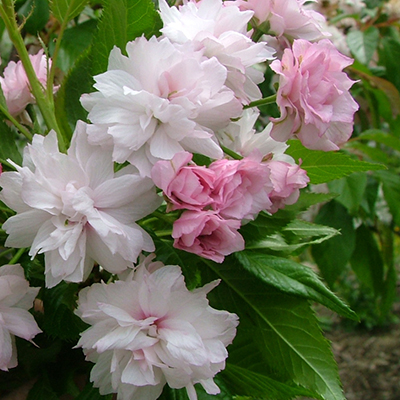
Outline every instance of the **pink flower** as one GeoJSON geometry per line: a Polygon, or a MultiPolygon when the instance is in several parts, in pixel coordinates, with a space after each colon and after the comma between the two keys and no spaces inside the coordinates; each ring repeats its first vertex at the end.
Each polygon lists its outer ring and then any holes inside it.
{"type": "Polygon", "coordinates": [[[350,138],[353,127],[353,116],[359,107],[350,94],[349,90],[354,82],[341,70],[352,63],[351,59],[339,53],[332,43],[328,40],[322,40],[313,44],[304,40],[299,39],[294,41],[292,49],[285,49],[282,61],[276,60],[272,62],[271,67],[279,76],[279,87],[277,95],[277,103],[281,112],[281,117],[270,120],[274,122],[271,135],[275,140],[284,141],[295,135],[299,138],[305,147],[325,151],[336,150],[350,138]]]}
{"type": "MultiPolygon", "coordinates": [[[[31,92],[28,79],[24,68],[21,61],[16,62],[10,61],[4,71],[4,78],[0,76],[0,83],[6,102],[10,114],[14,116],[20,114],[26,107],[29,104],[35,103],[35,99],[31,92]]],[[[42,49],[35,55],[29,55],[33,67],[39,81],[45,89],[47,81],[47,59],[42,49]]],[[[51,67],[51,60],[48,59],[49,67],[51,67]]]]}
{"type": "Polygon", "coordinates": [[[31,144],[25,148],[23,167],[14,164],[16,171],[2,173],[0,177],[0,199],[17,213],[11,217],[3,224],[3,228],[9,235],[5,243],[8,247],[30,247],[29,255],[33,257],[37,254],[44,253],[45,261],[46,287],[53,287],[61,281],[80,282],[88,278],[95,261],[111,273],[119,273],[131,266],[142,251],[154,251],[154,244],[149,234],[135,222],[157,209],[161,202],[151,179],[140,177],[135,168],[128,166],[115,173],[110,152],[98,146],[91,146],[88,141],[85,123],[79,120],[67,154],[59,152],[56,134],[53,130],[46,137],[35,135],[31,144]]]}
{"type": "Polygon", "coordinates": [[[227,2],[234,5],[237,4],[243,10],[250,10],[254,11],[254,16],[258,25],[263,24],[269,26],[268,33],[279,37],[284,36],[295,39],[300,38],[312,41],[326,36],[326,32],[322,32],[322,27],[325,20],[323,15],[313,10],[302,7],[307,0],[236,0],[236,1],[227,2]]]}
{"type": "Polygon", "coordinates": [[[227,218],[253,220],[256,214],[263,210],[267,209],[272,205],[268,195],[272,189],[272,184],[270,178],[270,171],[266,164],[261,162],[261,154],[259,158],[253,154],[252,156],[246,157],[241,160],[227,160],[225,159],[213,162],[210,166],[210,169],[215,172],[216,177],[212,194],[214,200],[213,209],[219,212],[222,217],[227,218]]]}
{"type": "Polygon", "coordinates": [[[238,231],[241,224],[241,220],[224,219],[213,211],[185,211],[178,220],[174,221],[172,236],[174,239],[174,247],[190,252],[219,263],[223,262],[225,256],[237,251],[244,250],[244,240],[238,231]]]}
{"type": "Polygon", "coordinates": [[[206,167],[198,166],[194,164],[188,165],[192,158],[192,154],[185,152],[179,152],[169,161],[158,161],[152,169],[152,179],[156,186],[162,189],[169,202],[167,211],[179,209],[200,210],[211,204],[214,201],[210,195],[215,177],[214,172],[206,167]]]}
{"type": "Polygon", "coordinates": [[[299,189],[306,187],[309,181],[306,171],[300,168],[300,166],[281,161],[276,161],[272,160],[267,163],[271,173],[270,177],[273,184],[273,189],[269,195],[272,202],[271,207],[267,210],[271,213],[274,213],[286,205],[294,204],[298,200],[299,194],[299,189]]]}
{"type": "Polygon", "coordinates": [[[197,49],[201,49],[206,57],[210,58],[215,57],[228,71],[226,85],[234,91],[237,97],[245,103],[260,98],[261,94],[257,86],[264,79],[262,71],[256,70],[253,66],[268,59],[273,59],[274,50],[262,42],[256,43],[251,40],[247,31],[248,23],[252,17],[252,11],[242,11],[236,6],[226,7],[226,2],[219,0],[186,1],[178,7],[169,7],[165,0],[160,0],[160,13],[164,26],[161,30],[164,36],[168,37],[174,43],[184,43],[191,42],[197,49]]]}
{"type": "Polygon", "coordinates": [[[23,267],[17,265],[5,265],[0,268],[0,370],[6,371],[10,368],[17,366],[17,357],[15,341],[15,335],[26,340],[32,340],[38,333],[42,332],[31,314],[27,310],[33,307],[33,302],[40,288],[35,288],[29,287],[29,282],[25,279],[23,267]]]}
{"type": "Polygon", "coordinates": [[[189,43],[183,46],[172,44],[168,38],[158,39],[154,36],[149,40],[141,36],[126,46],[127,56],[122,55],[121,50],[115,47],[110,54],[108,71],[95,77],[97,92],[81,96],[82,105],[89,111],[88,117],[93,124],[87,127],[91,143],[109,147],[113,155],[113,160],[121,163],[128,161],[139,169],[142,176],[150,176],[152,166],[159,160],[170,160],[177,153],[185,150],[202,154],[215,159],[222,157],[223,153],[215,138],[214,131],[222,128],[229,124],[231,118],[238,117],[242,111],[242,105],[233,92],[225,86],[227,71],[215,58],[206,59],[201,52],[193,50],[189,43]]]}
{"type": "Polygon", "coordinates": [[[156,400],[160,395],[166,382],[172,388],[186,388],[190,400],[198,400],[193,384],[200,383],[208,394],[218,394],[220,390],[213,380],[214,376],[225,367],[225,360],[228,355],[226,348],[235,337],[238,320],[237,315],[210,308],[206,294],[220,283],[215,281],[192,291],[187,290],[180,266],[161,266],[151,262],[153,255],[144,260],[132,274],[124,281],[120,280],[109,284],[99,283],[80,291],[77,313],[91,327],[82,333],[78,345],[83,348],[86,358],[95,363],[90,375],[95,387],[99,387],[101,394],[118,393],[118,400],[156,400]]]}

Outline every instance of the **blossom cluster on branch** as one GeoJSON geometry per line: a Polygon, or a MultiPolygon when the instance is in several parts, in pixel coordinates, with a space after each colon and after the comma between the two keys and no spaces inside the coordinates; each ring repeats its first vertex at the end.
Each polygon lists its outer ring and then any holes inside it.
{"type": "MultiPolygon", "coordinates": [[[[336,150],[350,138],[356,105],[348,90],[353,83],[342,70],[352,61],[337,51],[322,29],[323,15],[304,7],[304,0],[217,0],[185,1],[175,8],[160,0],[159,11],[163,24],[160,37],[139,37],[127,44],[125,49],[113,48],[106,71],[94,77],[96,91],[82,96],[81,103],[88,113],[88,122],[77,122],[68,151],[63,152],[56,132],[52,130],[45,136],[36,134],[24,150],[22,167],[9,160],[12,171],[2,172],[0,178],[0,200],[16,213],[3,224],[8,247],[29,248],[30,257],[45,254],[45,286],[50,289],[63,281],[79,283],[86,281],[95,265],[113,275],[111,283],[96,283],[80,291],[77,313],[90,327],[82,333],[77,347],[82,347],[87,359],[95,363],[90,377],[102,394],[117,393],[120,400],[157,399],[166,383],[173,388],[186,388],[190,400],[198,398],[193,384],[200,383],[209,395],[220,392],[212,378],[224,368],[228,354],[226,348],[234,339],[238,319],[235,314],[210,308],[206,295],[218,282],[189,291],[179,266],[161,264],[148,257],[135,266],[142,253],[158,253],[153,238],[139,221],[151,216],[157,210],[165,210],[173,224],[171,232],[174,247],[221,264],[229,254],[243,250],[246,245],[239,229],[262,213],[272,214],[298,200],[300,190],[310,182],[305,170],[285,153],[287,140],[296,137],[309,149],[336,150]],[[255,128],[259,114],[254,105],[263,100],[259,84],[263,82],[265,66],[275,72],[279,86],[276,101],[281,114],[260,131],[255,128]],[[196,155],[208,158],[206,165],[195,164],[196,155]]],[[[40,331],[27,311],[38,291],[27,287],[20,267],[3,266],[0,270],[0,285],[8,287],[0,292],[0,369],[16,366],[12,334],[30,340],[40,331]]],[[[10,114],[17,115],[34,100],[21,63],[9,63],[0,81],[10,114]]],[[[33,60],[39,80],[46,86],[46,58],[41,51],[33,60]]]]}

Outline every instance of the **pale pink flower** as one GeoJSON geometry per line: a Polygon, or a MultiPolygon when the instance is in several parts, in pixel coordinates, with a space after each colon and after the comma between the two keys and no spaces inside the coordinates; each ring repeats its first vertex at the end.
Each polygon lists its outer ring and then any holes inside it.
{"type": "Polygon", "coordinates": [[[34,336],[42,332],[31,314],[27,310],[33,307],[33,302],[40,288],[35,288],[29,287],[29,283],[25,278],[23,268],[18,264],[14,265],[5,265],[0,268],[0,370],[6,371],[10,368],[17,366],[17,351],[15,343],[15,335],[26,340],[32,340],[34,336]]]}
{"type": "Polygon", "coordinates": [[[201,49],[208,58],[216,57],[220,63],[226,67],[228,71],[226,85],[232,89],[236,95],[244,103],[260,98],[261,94],[257,86],[264,78],[262,72],[255,69],[253,65],[273,59],[274,50],[263,43],[255,43],[250,39],[247,30],[248,23],[253,15],[253,11],[242,11],[236,6],[226,7],[226,3],[221,0],[186,1],[183,5],[176,7],[169,7],[165,0],[160,0],[160,14],[164,24],[161,32],[172,41],[180,44],[191,42],[196,48],[201,49]]]}
{"type": "Polygon", "coordinates": [[[142,250],[153,251],[155,246],[149,235],[134,222],[153,212],[160,205],[161,199],[157,194],[151,179],[140,177],[131,166],[121,169],[118,173],[114,173],[114,165],[110,153],[99,146],[90,146],[87,141],[86,124],[79,121],[73,136],[71,145],[67,154],[59,153],[56,132],[52,131],[45,137],[35,134],[32,144],[25,148],[23,167],[13,164],[17,171],[2,173],[0,179],[1,192],[0,197],[3,202],[18,213],[3,223],[3,229],[9,234],[5,244],[10,247],[30,247],[29,254],[33,257],[40,252],[45,254],[46,287],[56,286],[61,280],[80,282],[88,277],[95,261],[111,273],[118,273],[130,267],[142,250]]]}
{"type": "Polygon", "coordinates": [[[202,166],[198,166],[193,163],[189,164],[192,159],[192,154],[187,152],[179,152],[169,161],[158,161],[152,169],[151,175],[155,185],[162,189],[164,195],[168,200],[168,204],[167,211],[179,209],[201,210],[210,205],[213,201],[211,194],[215,177],[214,171],[202,166]]]}
{"type": "Polygon", "coordinates": [[[212,193],[214,201],[212,208],[218,212],[220,216],[227,219],[249,220],[253,220],[260,211],[268,209],[271,205],[269,194],[273,188],[270,178],[270,171],[267,165],[261,162],[262,157],[260,153],[256,153],[241,160],[229,160],[225,159],[216,161],[210,165],[210,169],[215,172],[216,176],[212,193]]]}
{"type": "Polygon", "coordinates": [[[274,214],[279,209],[283,208],[287,205],[293,204],[298,200],[300,192],[299,189],[307,186],[309,179],[305,170],[301,169],[299,165],[289,163],[281,161],[276,161],[272,160],[266,163],[270,171],[270,178],[273,184],[273,189],[269,195],[272,205],[267,211],[274,214]]]}
{"type": "Polygon", "coordinates": [[[159,267],[156,263],[151,263],[151,257],[145,260],[138,266],[137,270],[124,281],[120,280],[109,284],[99,283],[80,291],[77,313],[91,327],[82,333],[77,346],[82,347],[87,359],[95,362],[90,378],[99,389],[101,394],[117,393],[118,400],[130,400],[135,399],[154,400],[159,397],[166,383],[173,388],[186,388],[190,400],[198,399],[193,384],[200,383],[208,394],[218,394],[220,390],[213,380],[214,376],[225,367],[225,360],[228,354],[226,348],[233,340],[238,322],[237,316],[226,311],[217,310],[210,307],[206,296],[208,292],[218,285],[218,280],[190,292],[186,287],[180,267],[171,265],[159,267]]]}
{"type": "Polygon", "coordinates": [[[268,33],[278,37],[285,36],[291,39],[301,38],[307,40],[313,41],[326,37],[326,32],[323,32],[323,26],[325,19],[323,15],[311,9],[303,7],[307,0],[235,0],[227,3],[237,5],[243,10],[249,10],[254,11],[254,15],[257,25],[263,24],[263,29],[268,28],[268,33]]]}
{"type": "Polygon", "coordinates": [[[285,49],[282,61],[276,60],[272,62],[271,67],[279,76],[279,87],[277,95],[277,101],[281,114],[279,118],[271,119],[274,123],[271,134],[275,140],[284,141],[296,135],[307,148],[327,151],[336,150],[350,138],[353,128],[353,117],[358,108],[349,91],[354,82],[341,70],[352,63],[351,59],[338,52],[332,43],[328,40],[322,40],[316,43],[312,43],[299,39],[294,41],[292,49],[285,49]]]}
{"type": "MultiPolygon", "coordinates": [[[[4,78],[0,76],[0,83],[6,102],[9,111],[11,115],[15,116],[21,113],[25,109],[27,105],[35,103],[35,99],[31,92],[29,81],[21,61],[16,62],[10,61],[4,71],[4,78]]],[[[51,59],[47,60],[42,49],[35,55],[29,55],[33,68],[40,83],[46,88],[48,63],[51,68],[51,59]]]]}
{"type": "Polygon", "coordinates": [[[243,107],[232,90],[225,86],[227,71],[215,58],[208,59],[202,56],[201,52],[194,51],[190,44],[184,46],[172,44],[167,38],[159,39],[152,37],[149,41],[143,36],[126,45],[127,56],[122,55],[118,48],[114,48],[110,54],[108,71],[95,77],[97,92],[82,96],[81,101],[83,105],[89,112],[88,118],[94,123],[88,127],[89,139],[92,143],[111,147],[114,161],[121,163],[128,161],[137,167],[142,175],[150,176],[151,167],[160,159],[169,160],[177,153],[184,150],[203,154],[215,159],[222,157],[222,151],[215,138],[214,131],[220,129],[229,124],[231,118],[240,116],[243,107]]]}
{"type": "Polygon", "coordinates": [[[269,123],[261,132],[257,132],[255,128],[255,124],[260,114],[258,110],[253,108],[245,109],[240,119],[231,122],[227,127],[220,131],[216,132],[219,142],[225,147],[245,157],[256,151],[260,152],[262,156],[270,159],[294,163],[293,158],[284,153],[289,146],[285,143],[274,140],[270,135],[273,124],[269,123]]]}
{"type": "Polygon", "coordinates": [[[172,236],[174,239],[174,247],[190,252],[219,263],[223,262],[225,256],[237,251],[244,250],[244,240],[238,231],[241,225],[241,221],[232,219],[224,219],[216,212],[211,210],[209,211],[186,211],[174,222],[172,236]]]}

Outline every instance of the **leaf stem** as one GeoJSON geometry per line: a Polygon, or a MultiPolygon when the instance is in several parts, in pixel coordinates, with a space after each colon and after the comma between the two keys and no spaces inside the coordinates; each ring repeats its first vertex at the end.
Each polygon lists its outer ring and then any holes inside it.
{"type": "Polygon", "coordinates": [[[246,109],[261,106],[271,104],[276,102],[276,99],[277,95],[276,94],[254,101],[243,107],[243,109],[246,109]]]}
{"type": "Polygon", "coordinates": [[[231,157],[236,160],[240,160],[243,159],[243,156],[242,156],[230,149],[222,145],[220,145],[225,154],[229,155],[231,157]]]}
{"type": "Polygon", "coordinates": [[[20,248],[22,249],[19,249],[12,259],[9,262],[10,265],[16,264],[19,260],[25,251],[26,249],[24,248],[20,248]]]}
{"type": "Polygon", "coordinates": [[[12,122],[15,127],[30,141],[32,140],[32,136],[31,132],[16,120],[1,103],[0,106],[0,112],[3,113],[6,118],[7,119],[11,122],[12,122]]]}

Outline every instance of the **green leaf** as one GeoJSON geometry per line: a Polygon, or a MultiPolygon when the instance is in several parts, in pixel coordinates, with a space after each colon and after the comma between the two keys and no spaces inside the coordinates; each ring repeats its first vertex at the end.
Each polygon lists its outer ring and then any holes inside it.
{"type": "Polygon", "coordinates": [[[45,372],[36,382],[30,391],[27,397],[27,400],[58,400],[59,398],[52,388],[49,378],[45,372]]]}
{"type": "Polygon", "coordinates": [[[384,65],[386,69],[386,79],[392,82],[400,92],[400,67],[399,63],[400,55],[400,43],[393,38],[384,36],[381,40],[381,44],[379,54],[379,63],[384,65]]]}
{"type": "Polygon", "coordinates": [[[77,284],[62,282],[53,288],[44,290],[42,295],[44,309],[45,309],[43,329],[45,332],[51,336],[65,340],[77,340],[79,337],[79,333],[86,329],[88,325],[83,322],[74,312],[76,306],[78,286],[77,284]]]}
{"type": "Polygon", "coordinates": [[[333,200],[324,205],[321,209],[315,220],[318,223],[330,226],[341,231],[341,235],[334,237],[328,241],[312,246],[312,254],[314,259],[317,264],[322,275],[331,287],[337,278],[344,270],[354,250],[355,242],[355,232],[352,219],[345,208],[339,203],[333,200]]]}
{"type": "Polygon", "coordinates": [[[301,167],[302,168],[307,171],[311,183],[316,184],[328,182],[332,180],[341,178],[349,175],[354,172],[385,169],[386,167],[380,164],[368,163],[354,159],[342,152],[328,152],[306,149],[297,139],[289,141],[290,146],[285,153],[292,156],[297,161],[302,160],[301,167]]]}
{"type": "Polygon", "coordinates": [[[392,135],[380,130],[376,129],[370,129],[362,133],[357,137],[353,140],[363,140],[372,141],[383,144],[388,147],[400,152],[400,139],[392,135]]]}
{"type": "MultiPolygon", "coordinates": [[[[336,366],[327,341],[322,334],[317,321],[308,301],[295,296],[290,296],[264,283],[242,268],[239,263],[233,261],[232,257],[220,265],[205,261],[210,273],[209,280],[214,279],[217,274],[222,280],[221,284],[209,294],[210,302],[213,307],[236,312],[240,320],[237,335],[232,345],[228,347],[229,356],[228,361],[229,365],[264,375],[293,387],[301,386],[318,394],[326,400],[344,400],[340,385],[336,366]]],[[[253,386],[244,385],[240,394],[244,396],[253,396],[253,386]]],[[[265,392],[262,398],[268,398],[269,391],[259,388],[265,392]]]]}
{"type": "Polygon", "coordinates": [[[244,251],[234,254],[244,268],[266,283],[286,293],[297,296],[317,302],[345,317],[356,320],[358,319],[355,313],[341,300],[324,285],[320,279],[312,269],[289,259],[272,256],[257,252],[244,251]]]}
{"type": "Polygon", "coordinates": [[[58,21],[62,22],[67,21],[67,22],[79,15],[89,1],[90,0],[51,0],[51,10],[54,16],[58,21]]]}
{"type": "Polygon", "coordinates": [[[87,112],[82,106],[80,102],[81,95],[93,91],[93,83],[94,83],[91,71],[92,63],[92,58],[90,52],[86,51],[77,61],[74,67],[65,78],[57,94],[55,107],[57,120],[59,124],[63,127],[63,131],[69,132],[71,138],[77,121],[80,120],[87,121],[87,112]]]}
{"type": "Polygon", "coordinates": [[[254,240],[246,240],[246,249],[268,249],[275,252],[291,253],[310,245],[317,244],[329,239],[334,236],[340,234],[337,230],[330,227],[313,224],[305,221],[297,220],[293,220],[285,226],[280,231],[265,237],[259,237],[254,240]]]}
{"type": "Polygon", "coordinates": [[[113,394],[107,395],[100,395],[99,391],[98,389],[93,387],[92,383],[88,383],[80,394],[76,397],[75,396],[75,400],[110,400],[113,398],[113,394]]]}
{"type": "Polygon", "coordinates": [[[301,191],[299,199],[294,204],[290,205],[286,205],[284,209],[278,211],[274,216],[279,216],[279,215],[291,213],[294,217],[301,211],[306,211],[310,206],[315,205],[320,203],[324,203],[329,201],[336,197],[337,195],[333,193],[318,193],[301,191]]]}
{"type": "Polygon", "coordinates": [[[26,18],[24,28],[27,32],[35,36],[44,28],[48,21],[50,16],[48,0],[28,0],[20,8],[17,13],[21,18],[26,18]]]}
{"type": "Polygon", "coordinates": [[[373,174],[382,182],[384,197],[386,201],[390,211],[397,226],[400,226],[400,206],[399,208],[400,200],[400,177],[397,172],[391,171],[378,171],[373,174]]]}
{"type": "Polygon", "coordinates": [[[22,157],[16,145],[16,141],[15,137],[16,135],[6,123],[0,120],[0,159],[5,160],[10,159],[19,165],[21,165],[22,161],[22,157]]]}
{"type": "MultiPolygon", "coordinates": [[[[61,43],[57,60],[57,65],[63,72],[68,73],[76,61],[87,50],[90,45],[97,26],[97,20],[91,19],[79,24],[65,30],[61,43]]],[[[49,44],[50,55],[52,53],[55,46],[54,41],[49,44]]]]}
{"type": "Polygon", "coordinates": [[[355,58],[365,65],[368,65],[372,58],[377,48],[379,40],[379,30],[375,27],[372,26],[364,31],[358,30],[352,30],[347,34],[346,39],[348,46],[355,58]]]}
{"type": "Polygon", "coordinates": [[[124,53],[127,42],[133,40],[137,37],[144,35],[148,38],[155,34],[158,34],[162,24],[160,17],[154,7],[154,3],[150,0],[104,0],[104,9],[95,40],[96,45],[93,49],[93,71],[94,76],[107,70],[109,54],[114,46],[119,47],[124,53]]]}
{"type": "Polygon", "coordinates": [[[253,372],[239,366],[233,365],[228,362],[226,368],[223,372],[222,375],[229,385],[229,387],[237,393],[248,393],[248,388],[251,388],[252,396],[249,398],[258,398],[276,400],[284,400],[296,398],[299,396],[312,396],[314,399],[316,394],[299,386],[286,384],[275,380],[263,374],[253,372]]]}
{"type": "Polygon", "coordinates": [[[328,183],[329,190],[334,193],[338,193],[339,195],[335,200],[342,204],[342,205],[346,207],[350,214],[355,215],[358,210],[363,199],[364,194],[367,184],[367,173],[354,173],[342,179],[332,181],[328,183]]]}
{"type": "Polygon", "coordinates": [[[380,251],[375,239],[370,229],[363,224],[356,229],[356,242],[354,251],[350,261],[352,269],[356,274],[359,280],[372,290],[375,297],[379,296],[382,292],[383,286],[383,270],[384,266],[380,251]]]}

